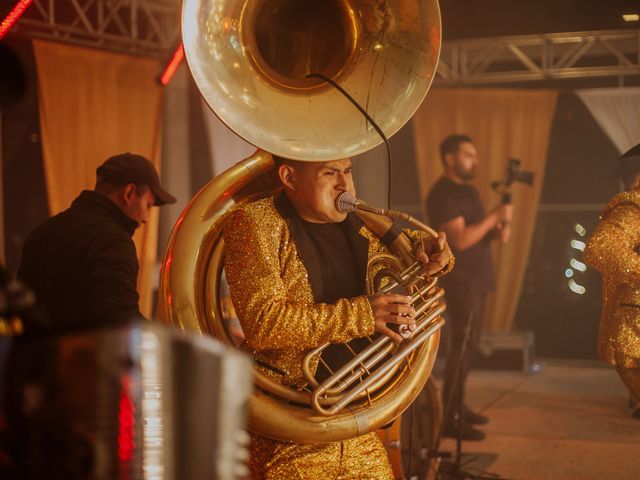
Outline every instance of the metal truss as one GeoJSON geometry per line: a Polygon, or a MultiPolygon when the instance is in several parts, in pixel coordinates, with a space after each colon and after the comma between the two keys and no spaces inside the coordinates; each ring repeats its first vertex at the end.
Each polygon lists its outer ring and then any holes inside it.
{"type": "Polygon", "coordinates": [[[445,86],[475,85],[595,77],[607,77],[640,76],[640,29],[618,30],[514,36],[444,42],[437,72],[436,85],[445,86]]]}
{"type": "Polygon", "coordinates": [[[24,36],[50,39],[104,49],[164,58],[179,44],[181,0],[34,0],[33,4],[28,8],[13,29],[12,33],[24,36]]]}
{"type": "MultiPolygon", "coordinates": [[[[452,41],[443,43],[435,84],[440,86],[493,84],[593,77],[640,76],[640,29],[531,35],[452,41]]],[[[24,36],[44,38],[105,49],[164,58],[176,48],[180,38],[180,18],[181,0],[35,0],[13,28],[12,33],[24,36]]]]}

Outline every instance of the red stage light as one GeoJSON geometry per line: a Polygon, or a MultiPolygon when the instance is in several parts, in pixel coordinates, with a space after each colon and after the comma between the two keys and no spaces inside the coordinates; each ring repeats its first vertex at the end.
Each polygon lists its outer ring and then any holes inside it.
{"type": "Polygon", "coordinates": [[[118,418],[119,422],[118,441],[118,460],[123,463],[132,461],[135,447],[135,405],[129,395],[129,387],[130,379],[123,377],[121,381],[122,387],[119,404],[119,413],[118,418]]]}
{"type": "Polygon", "coordinates": [[[183,46],[181,43],[174,53],[171,59],[165,68],[163,72],[160,77],[160,83],[166,86],[169,82],[180,64],[184,58],[184,51],[183,46]]]}
{"type": "Polygon", "coordinates": [[[34,0],[19,0],[16,4],[6,17],[2,21],[0,24],[0,39],[2,39],[8,32],[18,20],[33,1],[34,0]]]}

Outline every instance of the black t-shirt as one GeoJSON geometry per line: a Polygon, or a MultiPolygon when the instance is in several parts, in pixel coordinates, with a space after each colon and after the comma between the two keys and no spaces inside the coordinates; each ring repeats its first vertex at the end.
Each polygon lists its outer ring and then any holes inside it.
{"type": "MultiPolygon", "coordinates": [[[[485,216],[485,212],[477,190],[471,185],[456,183],[446,177],[441,177],[433,186],[427,198],[427,210],[430,224],[437,229],[450,220],[462,216],[467,226],[480,222],[485,216]]],[[[490,242],[494,235],[491,231],[479,242],[466,250],[459,252],[452,248],[457,261],[453,270],[447,277],[449,281],[455,281],[463,284],[476,291],[487,294],[495,289],[495,275],[490,247],[490,242]]]]}
{"type": "MultiPolygon", "coordinates": [[[[319,261],[323,288],[318,300],[322,303],[333,303],[342,298],[350,298],[365,294],[365,282],[363,278],[359,278],[355,257],[345,231],[346,226],[345,222],[320,224],[301,221],[312,243],[315,254],[319,261]]],[[[353,358],[344,344],[332,344],[326,348],[322,355],[323,360],[335,371],[353,358]]],[[[370,343],[362,337],[349,341],[349,346],[356,351],[360,351],[370,343]]],[[[315,376],[321,381],[325,379],[330,375],[321,363],[315,376]]]]}
{"type": "Polygon", "coordinates": [[[314,223],[301,221],[310,239],[319,262],[322,279],[323,289],[321,296],[318,300],[322,303],[335,303],[338,299],[355,297],[364,294],[362,279],[358,279],[357,268],[354,255],[341,223],[314,223]]]}

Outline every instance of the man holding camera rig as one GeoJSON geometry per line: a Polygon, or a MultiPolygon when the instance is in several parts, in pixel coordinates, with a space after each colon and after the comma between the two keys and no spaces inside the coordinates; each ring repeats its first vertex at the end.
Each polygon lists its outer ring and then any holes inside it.
{"type": "MultiPolygon", "coordinates": [[[[486,214],[477,190],[469,182],[474,179],[479,161],[477,150],[469,136],[456,134],[448,137],[439,145],[444,174],[434,185],[428,195],[426,206],[431,227],[445,232],[456,259],[456,268],[442,281],[446,294],[450,340],[443,389],[445,412],[450,412],[443,427],[443,435],[447,437],[457,437],[460,426],[453,414],[460,399],[459,394],[464,399],[464,387],[473,355],[477,347],[483,323],[486,295],[495,289],[495,276],[490,246],[490,241],[497,238],[505,244],[510,236],[510,222],[512,218],[512,204],[503,203],[486,214]],[[458,363],[461,368],[456,376],[458,363]]],[[[461,415],[461,428],[462,438],[468,440],[482,440],[486,435],[471,425],[488,423],[487,417],[474,412],[463,404],[461,415]]]]}

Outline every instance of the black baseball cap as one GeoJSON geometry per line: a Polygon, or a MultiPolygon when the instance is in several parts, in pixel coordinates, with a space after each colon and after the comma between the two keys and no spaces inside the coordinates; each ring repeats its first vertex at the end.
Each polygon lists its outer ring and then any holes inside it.
{"type": "Polygon", "coordinates": [[[123,185],[131,183],[148,185],[151,190],[154,194],[156,199],[154,205],[158,206],[166,204],[171,204],[176,202],[176,198],[169,193],[160,185],[159,176],[152,162],[143,156],[127,152],[115,155],[109,158],[100,166],[96,169],[96,175],[99,182],[102,181],[118,185],[123,185]]]}

